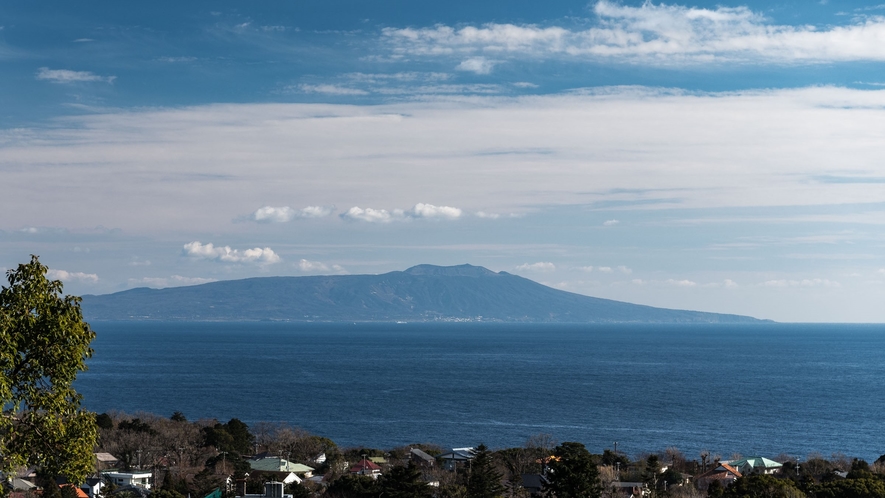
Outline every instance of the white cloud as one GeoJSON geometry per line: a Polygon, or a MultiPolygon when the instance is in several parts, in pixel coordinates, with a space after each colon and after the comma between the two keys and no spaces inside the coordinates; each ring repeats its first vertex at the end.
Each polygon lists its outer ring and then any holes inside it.
{"type": "Polygon", "coordinates": [[[456,68],[455,70],[471,72],[482,75],[490,74],[496,62],[485,58],[486,57],[471,57],[461,62],[456,68]]]}
{"type": "Polygon", "coordinates": [[[597,18],[596,25],[582,31],[556,26],[520,25],[491,23],[480,26],[453,27],[442,25],[426,28],[384,29],[383,36],[395,54],[433,56],[476,56],[493,54],[498,57],[532,57],[613,58],[659,64],[690,62],[703,63],[714,61],[747,61],[785,63],[843,61],[885,61],[885,17],[863,18],[850,24],[820,28],[808,25],[773,25],[765,16],[746,7],[719,7],[712,9],[646,2],[636,8],[603,0],[596,3],[593,10],[597,18]]]}
{"type": "Polygon", "coordinates": [[[183,245],[183,253],[187,256],[199,259],[214,260],[232,263],[248,263],[271,264],[279,262],[281,259],[270,247],[247,249],[242,251],[233,249],[230,246],[216,247],[211,243],[203,244],[197,240],[183,245]]]}
{"type": "Polygon", "coordinates": [[[594,268],[594,266],[583,266],[579,267],[576,267],[575,270],[581,271],[589,273],[593,272],[594,268]]]}
{"type": "MultiPolygon", "coordinates": [[[[640,201],[642,210],[742,208],[755,207],[766,213],[783,206],[822,206],[882,202],[881,183],[815,182],[808,178],[838,174],[850,164],[858,175],[877,176],[883,146],[878,133],[885,107],[885,91],[821,87],[785,90],[695,93],[636,87],[598,89],[578,94],[458,100],[409,101],[369,106],[311,104],[215,105],[70,116],[47,127],[0,130],[0,170],[4,170],[0,212],[29,212],[21,226],[74,226],[87,218],[135,232],[157,228],[186,232],[200,226],[201,233],[225,233],[234,218],[251,215],[267,199],[322,199],[343,206],[415,206],[415,194],[468,212],[503,213],[518,211],[544,217],[548,206],[640,201]],[[106,173],[108,164],[114,164],[114,176],[107,182],[77,183],[106,173]],[[109,195],[132,200],[107,209],[109,195]],[[217,209],[194,209],[194,205],[212,205],[217,209]]],[[[843,222],[884,220],[882,213],[873,209],[838,211],[843,222]]],[[[376,208],[378,221],[409,217],[376,208]]]]}
{"type": "Polygon", "coordinates": [[[281,207],[264,206],[255,211],[250,217],[251,220],[263,223],[283,223],[291,221],[298,218],[317,218],[329,216],[333,212],[333,208],[322,206],[310,206],[297,210],[287,206],[281,207]]]}
{"type": "Polygon", "coordinates": [[[814,278],[812,279],[790,280],[786,279],[766,280],[762,285],[766,287],[784,288],[793,287],[842,287],[839,282],[829,280],[829,279],[814,278]]]}
{"type": "Polygon", "coordinates": [[[169,277],[146,277],[138,279],[129,279],[128,283],[130,287],[143,286],[154,288],[161,288],[196,285],[214,282],[218,280],[213,278],[190,277],[186,277],[179,275],[174,275],[169,277]]]}
{"type": "Polygon", "coordinates": [[[642,286],[646,285],[646,281],[645,281],[641,279],[633,279],[632,282],[633,284],[642,286]]]}
{"type": "Polygon", "coordinates": [[[264,206],[255,211],[251,216],[253,221],[269,223],[274,222],[279,223],[288,222],[292,220],[296,217],[297,213],[293,208],[287,206],[283,207],[278,207],[264,206]]]}
{"type": "Polygon", "coordinates": [[[306,259],[301,259],[298,264],[299,269],[304,272],[322,272],[329,271],[329,268],[326,264],[319,262],[310,261],[306,259]]]}
{"type": "Polygon", "coordinates": [[[725,279],[724,284],[725,288],[737,288],[738,284],[732,280],[730,279],[725,279]]]}
{"type": "Polygon", "coordinates": [[[160,62],[173,63],[181,63],[192,62],[198,59],[192,56],[166,56],[155,59],[160,62]]]}
{"type": "Polygon", "coordinates": [[[76,71],[61,69],[50,69],[46,67],[41,67],[36,74],[36,79],[49,81],[55,83],[60,83],[64,84],[82,82],[100,82],[113,83],[117,76],[102,76],[86,71],[76,71]]]}
{"type": "Polygon", "coordinates": [[[401,219],[404,215],[403,211],[397,209],[392,213],[386,210],[369,208],[363,209],[357,206],[355,206],[340,215],[342,219],[353,221],[363,221],[373,223],[388,223],[396,219],[401,219]]]}
{"type": "Polygon", "coordinates": [[[685,279],[681,280],[672,279],[668,279],[666,282],[667,284],[680,287],[696,287],[697,283],[693,281],[685,279]]]}
{"type": "Polygon", "coordinates": [[[885,268],[881,269],[880,269],[875,273],[878,273],[880,275],[885,276],[885,268]]]}
{"type": "Polygon", "coordinates": [[[545,272],[555,271],[556,267],[552,262],[537,262],[532,264],[527,263],[517,266],[515,270],[522,271],[545,272]]]}
{"type": "Polygon", "coordinates": [[[501,215],[497,213],[490,213],[482,211],[479,211],[474,214],[479,218],[488,219],[499,219],[501,215]]]}
{"type": "Polygon", "coordinates": [[[539,85],[529,82],[516,82],[512,83],[512,85],[518,88],[529,88],[533,89],[535,88],[539,88],[539,85]]]}
{"type": "Polygon", "coordinates": [[[633,270],[625,266],[618,266],[617,268],[621,273],[626,274],[631,274],[633,270]]]}
{"type": "Polygon", "coordinates": [[[597,269],[599,272],[606,273],[612,273],[613,271],[614,270],[610,267],[606,266],[601,266],[603,267],[597,267],[597,269]]]}
{"type": "Polygon", "coordinates": [[[318,218],[330,216],[334,210],[334,207],[320,206],[309,206],[301,209],[298,213],[298,217],[303,218],[318,218]]]}
{"type": "Polygon", "coordinates": [[[47,270],[47,277],[54,280],[60,280],[64,282],[74,282],[74,281],[90,283],[96,283],[100,280],[97,274],[89,274],[81,272],[69,272],[64,270],[52,269],[47,270]]]}
{"type": "Polygon", "coordinates": [[[435,206],[430,204],[418,203],[411,210],[406,212],[406,215],[416,218],[437,218],[453,220],[460,218],[462,214],[462,210],[454,207],[446,206],[435,206]]]}
{"type": "Polygon", "coordinates": [[[315,85],[303,84],[297,87],[301,92],[308,93],[317,93],[329,95],[346,96],[355,96],[368,95],[369,92],[359,89],[330,84],[319,84],[315,85]]]}
{"type": "Polygon", "coordinates": [[[435,219],[454,220],[460,218],[464,212],[460,209],[448,206],[437,206],[423,203],[419,203],[409,210],[395,209],[391,211],[383,209],[378,209],[368,208],[364,209],[357,206],[351,208],[346,212],[340,215],[341,218],[349,221],[361,221],[373,223],[389,223],[393,221],[402,221],[410,219],[435,219]]]}
{"type": "Polygon", "coordinates": [[[322,262],[310,261],[306,259],[301,259],[297,265],[300,271],[307,273],[330,272],[337,274],[346,274],[347,272],[345,268],[337,264],[334,264],[330,266],[322,262]]]}
{"type": "Polygon", "coordinates": [[[612,220],[608,220],[604,222],[603,221],[603,226],[614,226],[619,224],[620,222],[619,220],[613,219],[612,220]]]}

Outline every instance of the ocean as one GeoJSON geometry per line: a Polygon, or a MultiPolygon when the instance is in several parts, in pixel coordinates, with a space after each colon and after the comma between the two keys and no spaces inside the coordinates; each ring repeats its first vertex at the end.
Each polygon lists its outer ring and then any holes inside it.
{"type": "Polygon", "coordinates": [[[770,456],[843,453],[873,461],[885,451],[885,325],[778,324],[728,325],[547,325],[461,323],[423,324],[349,324],[128,322],[93,322],[95,353],[75,383],[86,408],[95,411],[152,412],[166,417],[179,410],[191,420],[213,417],[223,421],[236,417],[247,423],[284,421],[347,446],[386,448],[425,441],[449,448],[485,444],[493,448],[520,446],[532,435],[551,434],[556,441],[580,441],[596,454],[614,446],[630,455],[676,447],[691,459],[704,449],[727,458],[733,454],[770,456]]]}

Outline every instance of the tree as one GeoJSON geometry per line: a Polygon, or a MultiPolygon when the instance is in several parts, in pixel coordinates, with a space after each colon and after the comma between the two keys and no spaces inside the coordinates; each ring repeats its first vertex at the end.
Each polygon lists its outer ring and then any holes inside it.
{"type": "Polygon", "coordinates": [[[382,498],[431,498],[433,495],[433,490],[424,480],[420,469],[414,463],[410,462],[407,466],[401,466],[393,467],[378,479],[378,489],[382,498]]]}
{"type": "Polygon", "coordinates": [[[858,479],[847,479],[819,484],[812,487],[813,496],[817,498],[885,498],[885,483],[878,479],[872,478],[862,478],[858,479]]]}
{"type": "Polygon", "coordinates": [[[503,475],[495,467],[491,454],[488,449],[484,444],[480,444],[473,452],[474,457],[471,463],[470,473],[467,480],[467,493],[470,498],[495,498],[502,495],[504,488],[501,482],[503,475]]]}
{"type": "Polygon", "coordinates": [[[739,478],[726,488],[722,496],[726,498],[763,497],[767,498],[804,498],[805,494],[796,487],[792,481],[785,479],[778,479],[770,475],[759,474],[757,475],[749,475],[739,478]]]}
{"type": "Polygon", "coordinates": [[[548,476],[549,488],[557,498],[599,498],[602,492],[597,468],[590,453],[586,449],[583,444],[575,442],[565,442],[555,448],[550,463],[548,476]]]}
{"type": "Polygon", "coordinates": [[[375,498],[378,496],[377,483],[371,476],[349,475],[349,474],[340,477],[332,482],[325,491],[324,496],[331,498],[375,498]]]}
{"type": "Polygon", "coordinates": [[[62,294],[63,287],[60,281],[51,281],[46,276],[48,268],[40,263],[37,256],[32,256],[31,261],[7,272],[8,286],[0,289],[0,404],[3,410],[0,420],[0,471],[9,471],[18,466],[38,466],[45,475],[64,475],[72,482],[81,483],[94,468],[93,451],[97,438],[97,428],[94,414],[80,409],[81,396],[71,387],[77,373],[86,369],[86,360],[93,352],[89,345],[95,335],[83,318],[80,306],[80,298],[62,294]]]}

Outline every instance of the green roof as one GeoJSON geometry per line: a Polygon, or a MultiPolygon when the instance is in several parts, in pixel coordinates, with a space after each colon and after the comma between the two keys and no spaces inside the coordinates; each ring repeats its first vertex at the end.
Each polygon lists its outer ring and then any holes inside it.
{"type": "Polygon", "coordinates": [[[250,466],[252,470],[268,472],[290,472],[298,474],[303,473],[312,472],[314,469],[305,465],[288,461],[281,458],[263,458],[258,460],[250,461],[250,466]]]}
{"type": "Polygon", "coordinates": [[[782,467],[782,464],[772,460],[762,457],[754,457],[756,456],[730,462],[729,465],[738,468],[746,466],[749,466],[753,468],[760,468],[769,469],[782,467]]]}

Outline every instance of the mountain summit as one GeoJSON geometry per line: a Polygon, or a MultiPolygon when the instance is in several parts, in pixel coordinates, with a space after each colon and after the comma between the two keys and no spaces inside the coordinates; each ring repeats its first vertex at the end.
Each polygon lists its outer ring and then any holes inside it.
{"type": "Polygon", "coordinates": [[[161,289],[138,288],[112,294],[83,296],[82,307],[85,317],[92,320],[178,320],[211,321],[265,320],[312,321],[442,321],[561,322],[612,323],[619,322],[676,323],[742,323],[758,321],[752,317],[658,308],[591,297],[554,289],[524,278],[504,272],[494,272],[483,267],[469,265],[449,266],[419,265],[405,270],[376,275],[268,277],[216,282],[193,286],[161,289]]]}

